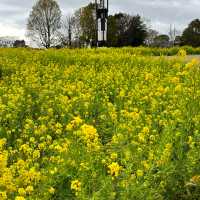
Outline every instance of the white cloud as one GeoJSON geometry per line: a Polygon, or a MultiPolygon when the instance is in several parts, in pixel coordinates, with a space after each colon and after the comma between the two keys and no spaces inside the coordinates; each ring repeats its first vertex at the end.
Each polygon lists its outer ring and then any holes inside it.
{"type": "Polygon", "coordinates": [[[20,39],[23,39],[25,34],[25,30],[23,29],[21,29],[15,25],[9,25],[0,23],[0,31],[1,29],[0,34],[0,36],[12,36],[16,37],[15,36],[20,39]]]}
{"type": "MultiPolygon", "coordinates": [[[[110,0],[110,13],[121,12],[126,12],[132,14],[138,14],[145,18],[150,19],[153,27],[159,31],[163,33],[167,33],[169,29],[170,24],[174,24],[179,30],[183,30],[191,20],[195,19],[200,17],[199,12],[200,4],[200,0],[110,0]]],[[[26,21],[30,12],[31,8],[36,1],[37,0],[0,0],[0,35],[14,35],[24,37],[25,30],[26,26],[26,21]]],[[[91,2],[94,2],[94,0],[57,0],[64,14],[71,13],[75,10],[91,2]]]]}

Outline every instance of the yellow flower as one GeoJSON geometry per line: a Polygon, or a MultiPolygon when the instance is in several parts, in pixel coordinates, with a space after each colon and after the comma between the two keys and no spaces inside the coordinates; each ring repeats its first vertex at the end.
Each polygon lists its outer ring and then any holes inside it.
{"type": "Polygon", "coordinates": [[[86,143],[88,150],[98,150],[100,149],[100,145],[99,136],[96,129],[93,126],[85,124],[83,125],[82,125],[80,129],[81,129],[80,136],[82,140],[86,143]]]}
{"type": "Polygon", "coordinates": [[[83,120],[79,117],[81,116],[74,117],[74,120],[72,121],[74,125],[78,126],[82,124],[83,122],[83,120]]]}
{"type": "Polygon", "coordinates": [[[35,138],[33,137],[31,137],[29,141],[31,142],[29,143],[34,143],[35,142],[35,138]]]}
{"type": "Polygon", "coordinates": [[[56,123],[55,126],[55,133],[59,135],[63,134],[62,133],[62,128],[63,128],[62,124],[58,123],[56,123]]]}
{"type": "Polygon", "coordinates": [[[175,88],[175,92],[181,92],[182,88],[181,84],[178,84],[175,88]]]}
{"type": "Polygon", "coordinates": [[[80,162],[80,170],[89,170],[88,165],[88,163],[86,163],[82,162],[81,164],[80,162]]]}
{"type": "Polygon", "coordinates": [[[50,194],[54,194],[55,193],[55,189],[52,187],[51,186],[48,190],[50,194]]]}
{"type": "Polygon", "coordinates": [[[120,172],[122,169],[122,167],[116,162],[112,162],[108,167],[109,171],[108,172],[111,176],[118,177],[120,172]]]}
{"type": "Polygon", "coordinates": [[[177,55],[181,57],[186,57],[187,55],[187,54],[186,50],[182,49],[179,50],[177,55]]]}
{"type": "Polygon", "coordinates": [[[162,165],[167,163],[169,161],[171,154],[173,145],[172,147],[172,144],[169,144],[169,143],[165,145],[165,148],[162,155],[161,156],[160,160],[156,163],[159,165],[162,165]]]}
{"type": "Polygon", "coordinates": [[[1,153],[0,151],[0,173],[5,167],[6,169],[8,157],[8,152],[4,151],[1,153]]]}
{"type": "Polygon", "coordinates": [[[145,134],[143,133],[139,133],[138,136],[139,141],[143,143],[145,142],[145,134]]]}
{"type": "Polygon", "coordinates": [[[195,184],[200,184],[200,176],[198,175],[196,175],[192,177],[190,181],[195,184]]]}
{"type": "Polygon", "coordinates": [[[111,157],[112,160],[116,160],[118,158],[118,154],[116,153],[112,153],[110,157],[111,157]]]}
{"type": "Polygon", "coordinates": [[[112,138],[112,143],[117,144],[121,142],[122,140],[123,142],[124,136],[124,135],[120,133],[116,134],[114,134],[112,138]]]}
{"type": "Polygon", "coordinates": [[[106,164],[106,160],[104,159],[103,158],[101,162],[104,166],[106,164]]]}
{"type": "Polygon", "coordinates": [[[71,182],[71,189],[77,192],[80,192],[81,190],[81,182],[79,180],[75,180],[71,182]]]}
{"type": "Polygon", "coordinates": [[[146,81],[154,79],[153,78],[153,74],[149,73],[146,73],[145,78],[146,81]]]}
{"type": "Polygon", "coordinates": [[[34,190],[33,186],[27,186],[26,189],[25,189],[28,194],[32,193],[34,190]]]}
{"type": "Polygon", "coordinates": [[[188,139],[188,143],[190,146],[193,142],[193,140],[192,136],[189,136],[188,139]]]}
{"type": "Polygon", "coordinates": [[[141,170],[137,170],[136,174],[137,174],[138,177],[142,177],[144,174],[145,173],[141,170]]]}
{"type": "Polygon", "coordinates": [[[149,170],[150,169],[150,165],[146,162],[148,161],[142,161],[143,167],[144,165],[145,170],[149,170]]]}
{"type": "Polygon", "coordinates": [[[124,97],[125,95],[125,90],[122,89],[119,94],[120,97],[124,97]]]}
{"type": "Polygon", "coordinates": [[[130,112],[128,115],[129,117],[135,121],[137,121],[139,118],[140,114],[139,113],[134,111],[135,112],[130,112]]]}
{"type": "Polygon", "coordinates": [[[178,84],[180,82],[180,78],[178,77],[172,77],[171,79],[170,77],[170,82],[176,84],[178,84]]]}
{"type": "Polygon", "coordinates": [[[193,59],[188,63],[186,64],[185,68],[189,70],[190,69],[191,69],[195,66],[199,64],[199,61],[198,60],[194,58],[195,59],[193,59]]]}
{"type": "Polygon", "coordinates": [[[7,140],[4,138],[2,139],[0,139],[0,151],[3,150],[4,145],[5,145],[7,140]]]}
{"type": "Polygon", "coordinates": [[[73,130],[73,126],[70,122],[66,127],[67,132],[68,131],[72,131],[73,130]]]}
{"type": "Polygon", "coordinates": [[[26,199],[22,196],[18,196],[14,199],[17,200],[24,200],[26,199]]]}
{"type": "Polygon", "coordinates": [[[33,159],[37,159],[40,158],[40,151],[38,150],[34,150],[33,155],[33,159]]]}
{"type": "Polygon", "coordinates": [[[53,116],[53,112],[54,112],[52,108],[49,108],[47,111],[49,116],[53,116]]]}
{"type": "Polygon", "coordinates": [[[90,125],[85,124],[82,126],[81,127],[82,132],[86,139],[94,140],[97,136],[98,137],[97,131],[94,127],[90,125]]]}
{"type": "Polygon", "coordinates": [[[20,196],[25,196],[26,194],[26,192],[24,188],[20,188],[19,187],[18,192],[20,196]]]}
{"type": "Polygon", "coordinates": [[[150,135],[149,140],[150,138],[151,142],[155,141],[156,139],[155,135],[150,135]]]}
{"type": "Polygon", "coordinates": [[[142,131],[143,133],[148,134],[150,131],[148,127],[144,127],[142,131]]]}
{"type": "Polygon", "coordinates": [[[7,199],[7,195],[6,192],[0,192],[0,199],[2,200],[6,200],[7,199]]]}
{"type": "Polygon", "coordinates": [[[181,64],[179,63],[175,63],[173,66],[174,68],[180,70],[181,66],[181,64]]]}
{"type": "Polygon", "coordinates": [[[81,116],[76,116],[78,117],[74,117],[72,121],[66,126],[66,129],[67,131],[71,131],[75,128],[79,127],[83,122],[83,120],[79,117],[81,116]]]}

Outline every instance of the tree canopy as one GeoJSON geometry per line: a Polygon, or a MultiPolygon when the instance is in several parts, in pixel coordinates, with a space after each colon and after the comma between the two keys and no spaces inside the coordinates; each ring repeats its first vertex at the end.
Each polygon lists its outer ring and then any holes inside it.
{"type": "MultiPolygon", "coordinates": [[[[68,15],[63,21],[60,8],[56,0],[37,0],[30,13],[27,24],[27,36],[39,46],[47,48],[58,46],[62,47],[67,46],[74,46],[79,47],[84,45],[82,44],[91,44],[96,46],[97,32],[96,7],[94,3],[90,3],[86,6],[80,8],[71,15],[68,15]]],[[[189,45],[195,47],[200,46],[200,20],[198,19],[193,20],[183,32],[182,36],[177,35],[177,30],[171,26],[170,29],[169,35],[161,35],[156,31],[149,28],[140,15],[135,15],[135,16],[124,13],[116,13],[118,14],[108,15],[108,21],[107,46],[110,47],[137,46],[144,44],[148,46],[168,47],[174,45],[189,45]]]]}
{"type": "Polygon", "coordinates": [[[57,45],[58,41],[58,30],[60,29],[61,25],[61,11],[57,2],[58,1],[52,0],[38,0],[34,6],[33,7],[28,19],[27,28],[27,36],[33,41],[37,43],[37,45],[42,46],[46,48],[57,45]]]}
{"type": "Polygon", "coordinates": [[[200,46],[200,20],[198,19],[194,19],[196,20],[193,20],[183,32],[181,40],[182,40],[182,44],[185,45],[192,45],[190,46],[196,47],[200,46]]]}

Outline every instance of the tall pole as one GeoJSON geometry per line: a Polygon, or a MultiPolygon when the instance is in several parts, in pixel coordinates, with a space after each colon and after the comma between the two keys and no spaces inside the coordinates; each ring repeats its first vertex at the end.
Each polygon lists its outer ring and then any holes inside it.
{"type": "Polygon", "coordinates": [[[105,46],[107,41],[107,30],[108,14],[108,10],[109,0],[95,0],[96,8],[96,19],[97,35],[97,46],[105,46]]]}
{"type": "MultiPolygon", "coordinates": [[[[105,41],[105,28],[102,29],[103,33],[103,41],[105,41]]],[[[102,26],[106,27],[104,26],[105,24],[105,15],[102,20],[103,20],[102,25],[104,22],[104,25],[102,26]]],[[[103,10],[105,9],[105,5],[104,2],[105,4],[104,0],[102,0],[103,2],[103,10]]]]}
{"type": "Polygon", "coordinates": [[[97,47],[98,45],[98,23],[97,10],[98,9],[97,0],[95,0],[95,19],[96,23],[95,28],[96,29],[95,32],[95,41],[96,39],[95,43],[97,47]]]}

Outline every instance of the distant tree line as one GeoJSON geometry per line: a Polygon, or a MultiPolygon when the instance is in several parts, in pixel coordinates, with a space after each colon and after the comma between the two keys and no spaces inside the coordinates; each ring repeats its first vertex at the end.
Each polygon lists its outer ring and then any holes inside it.
{"type": "MultiPolygon", "coordinates": [[[[78,9],[71,15],[65,16],[63,17],[59,6],[56,0],[38,0],[33,7],[30,13],[27,24],[27,36],[39,46],[47,48],[54,47],[68,47],[95,46],[96,42],[96,33],[95,4],[91,3],[84,7],[78,9]]],[[[156,31],[148,27],[144,20],[138,15],[133,16],[125,13],[117,13],[108,17],[108,37],[107,46],[110,47],[137,46],[144,45],[154,47],[168,47],[176,45],[190,45],[195,47],[200,46],[200,23],[199,19],[193,20],[185,30],[181,36],[176,30],[171,28],[168,35],[161,35],[156,31]]]]}

